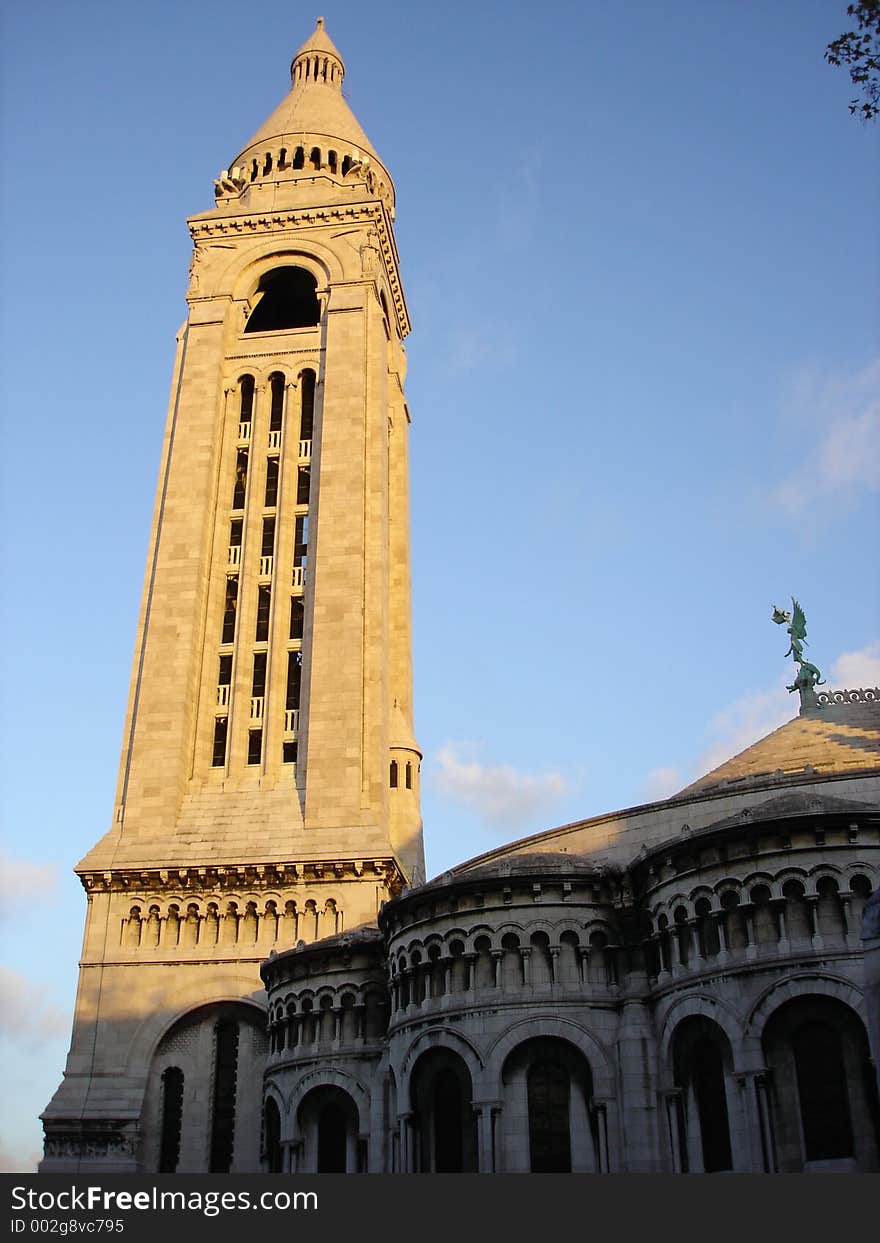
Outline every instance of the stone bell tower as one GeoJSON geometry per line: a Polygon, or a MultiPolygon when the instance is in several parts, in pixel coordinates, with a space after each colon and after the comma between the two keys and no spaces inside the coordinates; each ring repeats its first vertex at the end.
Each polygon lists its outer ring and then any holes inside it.
{"type": "Polygon", "coordinates": [[[424,878],[419,795],[419,751],[413,735],[404,335],[410,330],[392,227],[395,193],[391,178],[342,96],[344,65],[321,20],[291,65],[292,90],[215,183],[215,207],[188,220],[194,244],[186,321],[179,334],[112,827],[77,867],[89,900],[72,1043],[63,1082],[44,1114],[47,1171],[112,1170],[259,1170],[259,1119],[264,1023],[259,962],[275,951],[375,921],[380,902],[424,878]]]}

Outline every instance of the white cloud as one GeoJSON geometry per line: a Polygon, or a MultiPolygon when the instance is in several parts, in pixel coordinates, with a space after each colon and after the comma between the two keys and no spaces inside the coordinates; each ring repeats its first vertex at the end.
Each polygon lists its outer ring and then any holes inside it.
{"type": "MultiPolygon", "coordinates": [[[[787,687],[794,675],[794,665],[789,665],[776,686],[743,694],[711,719],[707,728],[707,746],[692,765],[687,765],[684,771],[669,767],[658,767],[648,772],[642,787],[645,800],[652,801],[667,797],[712,771],[795,717],[800,709],[798,695],[788,692],[787,687]]],[[[860,650],[842,653],[829,665],[825,689],[855,689],[880,685],[880,641],[873,641],[860,650]]]]}
{"type": "Polygon", "coordinates": [[[796,378],[790,403],[796,410],[799,439],[809,445],[800,464],[775,490],[774,500],[792,516],[798,516],[812,504],[823,500],[845,505],[862,491],[880,489],[880,471],[876,468],[880,457],[880,359],[852,376],[828,376],[809,369],[796,378]]]}
{"type": "Polygon", "coordinates": [[[35,895],[44,897],[54,889],[57,883],[57,868],[51,864],[38,864],[26,859],[12,857],[4,851],[0,851],[0,913],[8,913],[10,905],[19,905],[32,899],[35,895]]]}
{"type": "Polygon", "coordinates": [[[649,771],[643,786],[642,797],[649,802],[658,801],[669,797],[681,789],[686,780],[680,770],[672,767],[659,767],[649,771]]]}
{"type": "Polygon", "coordinates": [[[0,1035],[15,1040],[25,1039],[30,1043],[47,1041],[67,1034],[70,1026],[70,1016],[52,1003],[46,1001],[43,988],[31,983],[18,973],[0,965],[0,1035]]]}
{"type": "Polygon", "coordinates": [[[441,749],[437,757],[437,769],[433,777],[435,787],[449,798],[477,812],[487,825],[513,828],[520,827],[545,812],[568,791],[568,784],[560,773],[525,774],[508,765],[486,766],[461,753],[468,745],[451,743],[441,749]]]}
{"type": "Polygon", "coordinates": [[[833,689],[855,689],[880,686],[880,641],[875,641],[860,650],[842,653],[831,667],[831,676],[828,680],[828,685],[833,689]]]}
{"type": "MultiPolygon", "coordinates": [[[[799,710],[798,695],[787,692],[785,680],[781,678],[778,686],[767,690],[746,693],[710,720],[707,732],[711,741],[694,766],[693,780],[711,771],[796,716],[799,710]]],[[[793,677],[793,672],[788,672],[787,677],[793,677]]]]}

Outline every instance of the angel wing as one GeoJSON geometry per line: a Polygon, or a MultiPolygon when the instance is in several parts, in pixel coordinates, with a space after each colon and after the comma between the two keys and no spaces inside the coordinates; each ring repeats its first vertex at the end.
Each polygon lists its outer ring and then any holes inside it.
{"type": "Polygon", "coordinates": [[[792,597],[793,611],[791,624],[789,630],[793,640],[805,641],[806,631],[806,620],[804,612],[797,600],[792,597]]]}

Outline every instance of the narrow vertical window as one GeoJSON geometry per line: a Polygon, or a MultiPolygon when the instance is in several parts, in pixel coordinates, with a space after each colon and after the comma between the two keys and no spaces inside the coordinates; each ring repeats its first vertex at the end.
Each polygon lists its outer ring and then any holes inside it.
{"type": "Polygon", "coordinates": [[[314,371],[307,370],[302,373],[301,382],[301,405],[300,440],[312,441],[313,436],[314,406],[316,377],[314,371]]]}
{"type": "Polygon", "coordinates": [[[279,471],[279,458],[272,456],[267,459],[267,466],[265,496],[265,507],[272,507],[277,504],[279,471]]]}
{"type": "Polygon", "coordinates": [[[282,746],[282,762],[285,764],[295,764],[297,757],[297,744],[295,740],[285,740],[282,746]]]}
{"type": "Polygon", "coordinates": [[[405,769],[405,783],[406,789],[411,790],[412,788],[412,764],[407,761],[405,769]]]}
{"type": "Polygon", "coordinates": [[[308,515],[297,515],[295,523],[294,552],[294,566],[306,566],[307,562],[308,536],[308,515]]]}
{"type": "Polygon", "coordinates": [[[182,1118],[184,1077],[182,1071],[176,1067],[169,1067],[162,1073],[162,1114],[160,1138],[159,1173],[175,1173],[179,1162],[182,1118]]]}
{"type": "Polygon", "coordinates": [[[267,652],[261,652],[254,655],[252,687],[252,695],[255,697],[261,697],[265,695],[267,656],[267,652]]]}
{"type": "Polygon", "coordinates": [[[261,585],[258,590],[257,612],[255,638],[255,642],[263,642],[268,640],[271,605],[271,587],[267,585],[261,585]]]}
{"type": "Polygon", "coordinates": [[[224,767],[226,760],[226,750],[228,717],[217,717],[215,721],[213,745],[212,767],[224,767]]]}
{"type": "Polygon", "coordinates": [[[261,553],[263,557],[271,557],[274,550],[275,528],[275,521],[274,517],[266,517],[263,521],[261,553]]]}
{"type": "Polygon", "coordinates": [[[218,707],[225,707],[229,706],[232,669],[232,657],[230,653],[219,656],[219,661],[216,702],[218,707]]]}
{"type": "Polygon", "coordinates": [[[229,1173],[233,1161],[239,1035],[237,1022],[229,1020],[219,1020],[215,1030],[215,1057],[213,1083],[213,1100],[209,1173],[229,1173]]]}
{"type": "Polygon", "coordinates": [[[230,524],[230,529],[227,559],[227,568],[233,570],[239,568],[241,560],[242,536],[242,529],[243,525],[241,519],[234,519],[230,524]]]}
{"type": "Polygon", "coordinates": [[[396,760],[392,760],[390,763],[390,773],[389,777],[390,787],[394,789],[398,788],[398,764],[396,760]]]}
{"type": "Polygon", "coordinates": [[[297,482],[297,505],[307,505],[309,501],[310,485],[310,468],[306,466],[300,466],[298,469],[297,482]]]}
{"type": "Polygon", "coordinates": [[[289,638],[292,640],[302,639],[304,628],[304,607],[302,597],[296,596],[292,596],[290,602],[290,627],[289,638]]]}
{"type": "Polygon", "coordinates": [[[302,656],[301,652],[288,652],[288,664],[286,698],[286,710],[298,709],[300,704],[301,678],[301,666],[302,656]]]}
{"type": "Polygon", "coordinates": [[[232,505],[232,510],[239,510],[244,509],[248,470],[248,453],[247,449],[240,449],[237,454],[235,477],[232,505]]]}
{"type": "Polygon", "coordinates": [[[226,594],[221,642],[225,644],[234,642],[237,608],[238,580],[236,576],[227,577],[226,588],[226,594]]]}
{"type": "Polygon", "coordinates": [[[240,403],[239,426],[239,440],[250,440],[253,410],[254,390],[254,378],[248,375],[240,377],[240,403]]]}
{"type": "Polygon", "coordinates": [[[282,427],[285,383],[284,376],[280,373],[274,373],[270,378],[271,394],[270,419],[270,431],[280,431],[282,427]]]}
{"type": "Polygon", "coordinates": [[[259,765],[261,761],[262,743],[262,729],[248,730],[248,757],[247,761],[248,765],[259,765]]]}

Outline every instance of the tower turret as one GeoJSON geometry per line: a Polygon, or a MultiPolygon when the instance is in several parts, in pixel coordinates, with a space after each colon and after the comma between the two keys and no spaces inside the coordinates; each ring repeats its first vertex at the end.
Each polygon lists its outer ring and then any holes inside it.
{"type": "Polygon", "coordinates": [[[275,951],[375,922],[380,903],[425,876],[417,792],[419,752],[413,736],[404,335],[410,329],[392,229],[393,182],[341,94],[344,64],[321,22],[293,59],[291,91],[216,183],[215,207],[188,220],[193,243],[187,319],[179,338],[125,730],[113,824],[76,868],[90,897],[74,1032],[65,1080],[46,1112],[46,1171],[76,1168],[258,1170],[262,958],[275,951]]]}

